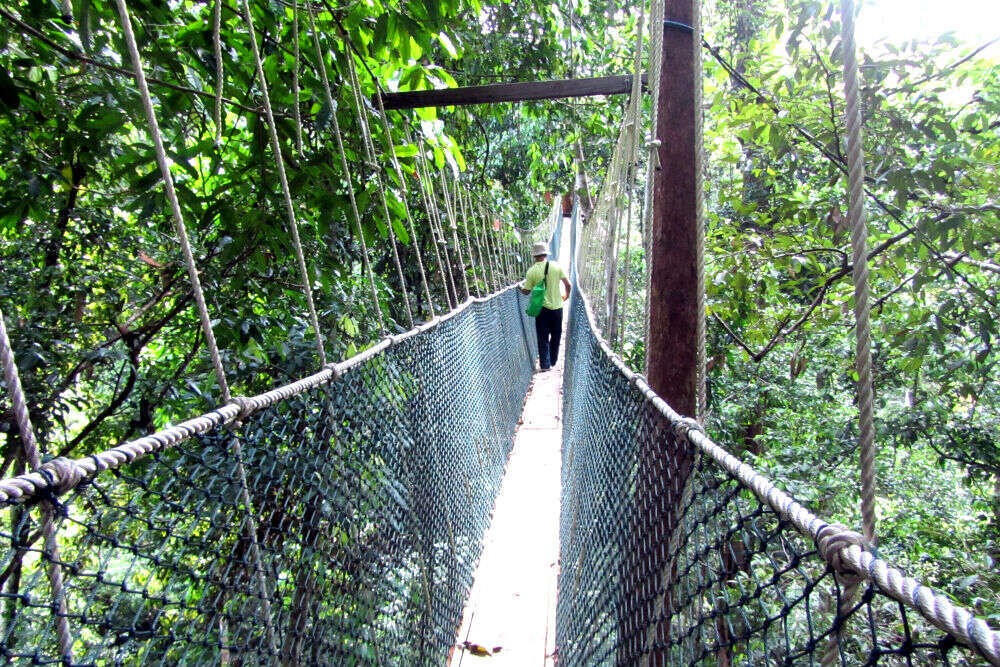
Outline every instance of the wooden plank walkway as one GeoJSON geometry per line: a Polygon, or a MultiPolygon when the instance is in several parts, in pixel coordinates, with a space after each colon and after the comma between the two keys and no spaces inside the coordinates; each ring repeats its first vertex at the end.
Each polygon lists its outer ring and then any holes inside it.
{"type": "Polygon", "coordinates": [[[485,538],[485,545],[457,641],[457,645],[449,663],[450,667],[474,667],[478,665],[521,667],[545,667],[555,665],[555,619],[559,548],[559,532],[561,417],[563,364],[561,359],[552,370],[535,375],[495,507],[492,522],[485,538]],[[493,655],[481,655],[479,646],[493,655]],[[462,646],[465,641],[475,646],[470,649],[462,646]]]}

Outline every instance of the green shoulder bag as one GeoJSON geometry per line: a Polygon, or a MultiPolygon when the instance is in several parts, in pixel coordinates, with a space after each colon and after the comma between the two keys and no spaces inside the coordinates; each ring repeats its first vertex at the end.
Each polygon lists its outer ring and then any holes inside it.
{"type": "Polygon", "coordinates": [[[542,281],[535,285],[530,294],[529,302],[526,308],[526,313],[531,317],[537,317],[540,313],[543,307],[545,297],[547,278],[547,274],[550,262],[546,261],[545,270],[542,281]]]}

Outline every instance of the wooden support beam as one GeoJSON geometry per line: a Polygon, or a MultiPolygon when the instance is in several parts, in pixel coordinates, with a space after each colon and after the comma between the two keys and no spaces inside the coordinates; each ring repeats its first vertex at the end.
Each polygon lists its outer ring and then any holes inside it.
{"type": "MultiPolygon", "coordinates": [[[[703,290],[701,188],[700,64],[700,0],[665,0],[663,25],[652,27],[663,31],[662,62],[659,80],[655,134],[659,164],[653,180],[647,356],[647,375],[650,386],[681,415],[700,418],[703,376],[704,305],[701,296],[703,290]]],[[[637,493],[638,525],[643,526],[642,536],[657,535],[651,547],[646,539],[637,539],[638,578],[647,585],[636,597],[644,602],[641,628],[655,623],[655,643],[647,632],[640,633],[641,644],[637,647],[645,667],[666,667],[670,662],[671,624],[677,585],[683,565],[675,560],[678,547],[677,535],[687,506],[695,457],[694,448],[681,438],[664,447],[662,443],[670,437],[665,432],[642,446],[637,493]],[[648,601],[660,599],[666,616],[657,620],[655,606],[648,601]]],[[[731,664],[724,618],[716,629],[722,642],[716,664],[731,664]]]]}
{"type": "Polygon", "coordinates": [[[659,87],[656,133],[659,167],[654,177],[651,232],[649,338],[647,348],[647,372],[649,385],[682,416],[698,417],[701,376],[700,363],[704,317],[699,296],[703,286],[700,178],[701,158],[701,137],[697,97],[700,73],[700,43],[691,26],[696,24],[697,10],[692,0],[666,0],[668,21],[664,24],[663,57],[659,87]]]}
{"type": "MultiPolygon", "coordinates": [[[[631,92],[633,74],[592,78],[494,84],[481,86],[387,93],[383,97],[383,105],[386,110],[496,103],[592,96],[626,94],[631,92]]],[[[645,87],[647,77],[643,73],[642,82],[645,87]]]]}

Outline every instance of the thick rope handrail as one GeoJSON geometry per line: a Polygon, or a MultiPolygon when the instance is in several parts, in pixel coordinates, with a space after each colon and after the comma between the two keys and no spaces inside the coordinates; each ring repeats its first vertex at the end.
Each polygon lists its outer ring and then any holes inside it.
{"type": "Polygon", "coordinates": [[[370,261],[368,246],[365,240],[355,194],[352,175],[347,160],[337,112],[338,107],[333,98],[325,58],[320,44],[311,1],[306,3],[310,27],[310,31],[318,62],[325,100],[330,112],[340,162],[347,188],[352,218],[362,249],[362,260],[363,268],[369,283],[374,308],[377,318],[380,334],[384,336],[386,331],[373,272],[370,261]]]}
{"type": "Polygon", "coordinates": [[[43,472],[37,470],[0,480],[0,503],[25,503],[39,499],[49,492],[68,493],[106,470],[116,469],[156,452],[162,451],[218,428],[244,419],[255,412],[265,409],[314,388],[334,381],[358,366],[392,346],[415,336],[424,334],[456,316],[473,304],[486,302],[518,286],[510,285],[482,297],[471,297],[448,312],[398,335],[384,338],[371,347],[341,362],[327,364],[321,371],[253,397],[233,397],[225,404],[198,416],[96,454],[75,459],[62,459],[59,465],[43,472]]]}
{"type": "Polygon", "coordinates": [[[256,32],[253,25],[251,9],[248,0],[242,0],[243,16],[249,39],[255,67],[260,84],[260,89],[263,101],[264,113],[275,164],[278,174],[296,258],[311,321],[316,339],[317,350],[322,366],[327,363],[323,334],[320,328],[312,291],[311,280],[299,234],[297,217],[292,199],[270,98],[269,89],[256,39],[256,32]]]}
{"type": "Polygon", "coordinates": [[[876,556],[857,539],[858,534],[821,519],[747,464],[711,440],[694,420],[680,416],[650,387],[643,376],[631,370],[615,352],[596,328],[592,308],[586,293],[576,289],[575,294],[581,298],[590,328],[604,355],[670,425],[677,436],[684,439],[723,468],[805,537],[815,542],[820,553],[834,572],[874,584],[885,594],[908,607],[916,610],[927,620],[959,642],[971,649],[994,665],[1000,666],[1000,634],[980,618],[876,556]]]}
{"type": "MultiPolygon", "coordinates": [[[[43,502],[41,527],[48,562],[47,572],[55,605],[56,631],[60,655],[67,664],[72,664],[73,639],[68,622],[68,607],[65,593],[55,521],[56,509],[50,501],[43,502]]],[[[0,308],[0,362],[18,429],[26,463],[33,469],[42,471],[43,467],[38,446],[17,367],[12,345],[7,332],[3,312],[0,308]]],[[[19,526],[12,526],[12,530],[16,532],[19,526]]]]}

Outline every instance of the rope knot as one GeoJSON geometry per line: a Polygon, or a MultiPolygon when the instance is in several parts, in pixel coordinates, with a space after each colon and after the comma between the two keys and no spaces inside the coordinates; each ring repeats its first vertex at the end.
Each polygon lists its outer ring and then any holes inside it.
{"type": "Polygon", "coordinates": [[[77,487],[83,479],[87,478],[87,471],[73,460],[66,457],[56,457],[46,462],[39,467],[38,472],[44,476],[51,485],[55,495],[62,495],[77,487]]]}
{"type": "Polygon", "coordinates": [[[253,400],[247,397],[233,396],[230,400],[230,404],[235,405],[240,408],[240,412],[236,417],[227,427],[231,430],[235,430],[240,428],[245,420],[255,409],[255,405],[253,400]]]}
{"type": "Polygon", "coordinates": [[[840,524],[827,524],[820,528],[816,536],[816,541],[820,554],[833,568],[842,581],[849,582],[856,581],[861,578],[859,574],[842,561],[841,551],[848,547],[856,545],[864,549],[865,541],[861,534],[851,530],[840,524]]]}
{"type": "Polygon", "coordinates": [[[343,373],[342,369],[338,363],[329,363],[324,366],[324,368],[331,371],[331,382],[337,381],[342,377],[343,373]]]}
{"type": "Polygon", "coordinates": [[[688,417],[681,417],[673,426],[673,432],[677,438],[690,443],[689,433],[692,431],[700,432],[702,435],[706,435],[704,429],[695,419],[688,417]]]}

